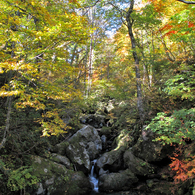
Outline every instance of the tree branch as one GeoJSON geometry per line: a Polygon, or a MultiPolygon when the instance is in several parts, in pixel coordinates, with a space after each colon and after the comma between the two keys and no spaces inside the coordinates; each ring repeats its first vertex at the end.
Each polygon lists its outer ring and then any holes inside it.
{"type": "Polygon", "coordinates": [[[100,2],[102,0],[97,0],[94,4],[82,7],[85,8],[90,8],[96,6],[96,4],[100,2]]]}
{"type": "Polygon", "coordinates": [[[177,0],[177,1],[187,4],[195,4],[195,1],[189,1],[181,0],[177,0]]]}
{"type": "Polygon", "coordinates": [[[123,24],[127,26],[127,25],[124,19],[123,18],[123,12],[127,13],[126,12],[125,10],[122,10],[117,6],[110,2],[107,4],[109,4],[115,8],[115,9],[119,11],[121,20],[123,24]]]}

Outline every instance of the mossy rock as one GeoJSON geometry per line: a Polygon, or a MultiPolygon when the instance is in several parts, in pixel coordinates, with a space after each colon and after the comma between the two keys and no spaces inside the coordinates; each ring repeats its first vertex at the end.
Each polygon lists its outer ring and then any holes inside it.
{"type": "Polygon", "coordinates": [[[129,131],[124,129],[124,131],[123,129],[120,133],[115,139],[113,143],[114,146],[115,144],[117,148],[119,148],[123,146],[126,148],[131,147],[133,145],[134,141],[134,137],[133,137],[129,135],[129,131]]]}
{"type": "Polygon", "coordinates": [[[102,169],[108,170],[112,172],[116,172],[121,169],[123,169],[123,154],[126,148],[123,145],[122,147],[112,150],[103,154],[97,161],[97,166],[99,169],[104,168],[102,169]]]}
{"type": "Polygon", "coordinates": [[[52,147],[51,151],[55,153],[57,153],[61,155],[65,155],[66,151],[66,149],[69,144],[67,141],[64,141],[58,144],[53,147],[52,147]]]}
{"type": "Polygon", "coordinates": [[[104,127],[106,126],[102,127],[101,131],[99,132],[103,135],[109,135],[113,132],[112,131],[111,127],[104,127]]]}
{"type": "Polygon", "coordinates": [[[75,172],[72,170],[67,169],[64,165],[59,164],[50,160],[42,158],[38,156],[33,156],[31,157],[32,161],[32,166],[34,171],[33,173],[36,177],[40,179],[39,185],[38,183],[37,186],[42,186],[42,190],[38,189],[39,193],[37,194],[44,194],[46,190],[49,194],[54,195],[65,195],[63,194],[70,195],[76,195],[85,194],[91,190],[91,186],[89,181],[87,177],[81,172],[75,172]]]}
{"type": "Polygon", "coordinates": [[[123,171],[122,171],[118,173],[114,173],[106,174],[101,175],[99,181],[99,189],[102,191],[109,191],[113,190],[116,191],[127,190],[131,189],[132,185],[138,182],[138,178],[129,170],[128,169],[123,171]]]}
{"type": "Polygon", "coordinates": [[[152,165],[145,161],[139,158],[138,158],[133,154],[131,149],[127,149],[129,150],[125,151],[124,156],[124,161],[125,167],[128,167],[135,175],[144,176],[148,175],[149,174],[153,173],[154,169],[154,167],[152,165]]]}

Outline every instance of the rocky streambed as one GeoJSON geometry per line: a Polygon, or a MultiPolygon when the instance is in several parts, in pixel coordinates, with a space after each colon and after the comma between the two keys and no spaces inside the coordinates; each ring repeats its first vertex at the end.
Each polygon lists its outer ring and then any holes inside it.
{"type": "Polygon", "coordinates": [[[44,195],[42,194],[60,195],[103,194],[119,195],[126,194],[136,195],[140,194],[151,195],[163,194],[167,195],[172,194],[188,195],[192,194],[194,183],[189,181],[184,183],[178,189],[173,181],[169,166],[170,160],[167,156],[172,154],[174,148],[167,145],[162,145],[157,142],[153,142],[154,137],[153,133],[149,131],[141,130],[140,137],[136,140],[126,131],[122,131],[116,136],[114,136],[110,133],[105,131],[106,128],[101,128],[108,125],[105,117],[100,115],[93,114],[80,118],[83,124],[81,129],[74,134],[68,139],[54,146],[46,157],[32,156],[32,165],[34,169],[34,174],[41,179],[38,185],[38,189],[31,194],[44,195]]]}

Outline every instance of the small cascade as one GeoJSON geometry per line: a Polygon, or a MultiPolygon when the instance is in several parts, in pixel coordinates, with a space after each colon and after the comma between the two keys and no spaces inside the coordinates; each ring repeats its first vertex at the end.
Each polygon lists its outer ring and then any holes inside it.
{"type": "Polygon", "coordinates": [[[90,181],[93,186],[93,191],[97,193],[99,192],[98,181],[97,175],[95,173],[94,168],[95,170],[95,165],[97,161],[97,159],[96,159],[92,161],[92,166],[91,171],[89,177],[90,181]]]}

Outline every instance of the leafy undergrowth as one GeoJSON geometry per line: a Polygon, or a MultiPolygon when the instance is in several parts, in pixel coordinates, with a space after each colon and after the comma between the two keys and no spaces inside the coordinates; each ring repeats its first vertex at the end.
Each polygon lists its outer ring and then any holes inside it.
{"type": "Polygon", "coordinates": [[[172,170],[176,172],[176,175],[174,176],[174,180],[177,184],[178,183],[182,181],[186,181],[187,180],[195,177],[195,156],[194,156],[190,159],[184,160],[180,160],[174,157],[170,158],[172,159],[172,164],[171,162],[170,166],[172,169],[172,170]]]}
{"type": "Polygon", "coordinates": [[[195,109],[193,108],[192,108],[188,110],[187,109],[183,109],[176,111],[175,110],[171,116],[163,112],[158,113],[157,115],[147,127],[146,129],[151,129],[157,136],[156,141],[161,141],[163,145],[164,144],[170,144],[174,143],[179,144],[185,144],[185,139],[188,139],[195,140],[195,109]]]}
{"type": "Polygon", "coordinates": [[[190,144],[183,146],[185,145],[181,145],[176,148],[175,152],[172,157],[170,157],[172,161],[170,165],[169,165],[171,169],[174,173],[174,177],[173,178],[175,183],[178,184],[185,181],[195,178],[195,142],[190,144]]]}

